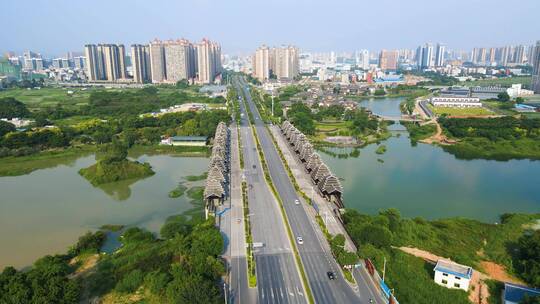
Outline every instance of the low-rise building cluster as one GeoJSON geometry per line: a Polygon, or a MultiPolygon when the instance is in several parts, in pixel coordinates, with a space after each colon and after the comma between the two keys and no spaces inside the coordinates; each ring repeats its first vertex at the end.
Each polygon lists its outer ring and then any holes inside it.
{"type": "Polygon", "coordinates": [[[208,174],[204,191],[205,207],[205,214],[207,218],[211,215],[214,216],[217,206],[222,204],[225,198],[227,191],[229,165],[229,138],[230,134],[227,126],[224,122],[220,122],[217,127],[215,134],[208,173],[208,174]]]}
{"type": "Polygon", "coordinates": [[[318,188],[325,198],[337,205],[340,208],[344,208],[342,200],[342,195],[343,189],[338,177],[336,177],[322,160],[318,153],[316,153],[312,144],[308,140],[306,136],[288,121],[284,121],[281,126],[281,130],[284,135],[304,165],[307,171],[318,188]]]}
{"type": "Polygon", "coordinates": [[[452,107],[463,108],[478,107],[482,107],[482,103],[481,103],[479,98],[475,97],[431,97],[430,102],[433,106],[438,107],[452,107]]]}

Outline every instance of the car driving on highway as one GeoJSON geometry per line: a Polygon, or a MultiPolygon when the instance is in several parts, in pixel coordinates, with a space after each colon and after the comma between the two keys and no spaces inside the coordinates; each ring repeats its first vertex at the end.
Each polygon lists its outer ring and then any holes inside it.
{"type": "Polygon", "coordinates": [[[335,278],[335,273],[331,271],[329,271],[328,270],[327,275],[330,280],[334,280],[335,278]]]}
{"type": "Polygon", "coordinates": [[[297,239],[298,244],[303,244],[303,238],[300,236],[298,236],[297,239]]]}
{"type": "Polygon", "coordinates": [[[299,205],[300,203],[301,202],[297,199],[294,201],[295,205],[299,205]]]}

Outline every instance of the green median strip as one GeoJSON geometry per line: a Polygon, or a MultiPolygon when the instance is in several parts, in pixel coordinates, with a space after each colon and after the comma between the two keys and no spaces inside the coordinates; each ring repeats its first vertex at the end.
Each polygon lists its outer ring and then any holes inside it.
{"type": "Polygon", "coordinates": [[[310,303],[314,303],[313,295],[308,281],[305,272],[303,264],[298,252],[292,231],[286,213],[284,209],[283,202],[278,194],[276,189],[271,179],[265,158],[261,148],[255,128],[252,124],[253,117],[249,107],[245,104],[249,119],[248,120],[251,128],[252,134],[255,140],[262,165],[266,181],[279,204],[282,216],[284,219],[285,224],[290,243],[291,243],[296,262],[299,268],[301,278],[305,289],[307,294],[307,298],[310,303]]]}
{"type": "Polygon", "coordinates": [[[246,182],[242,182],[242,197],[243,203],[244,225],[247,248],[246,247],[247,261],[248,283],[250,288],[257,286],[256,268],[255,261],[253,255],[253,251],[252,246],[253,242],[251,232],[251,226],[249,216],[249,209],[247,191],[247,187],[246,182]]]}

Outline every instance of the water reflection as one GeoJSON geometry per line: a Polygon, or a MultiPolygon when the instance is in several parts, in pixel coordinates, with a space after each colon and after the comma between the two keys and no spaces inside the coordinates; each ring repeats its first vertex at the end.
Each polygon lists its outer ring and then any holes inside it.
{"type": "MultiPolygon", "coordinates": [[[[540,162],[525,160],[513,160],[506,162],[482,160],[459,160],[439,147],[420,143],[416,146],[412,146],[401,125],[395,124],[390,127],[394,136],[383,142],[388,151],[382,155],[376,155],[377,144],[372,144],[362,148],[358,157],[351,157],[352,148],[326,148],[320,155],[336,176],[343,177],[344,200],[347,207],[356,209],[361,212],[373,214],[380,210],[392,207],[398,209],[407,217],[421,216],[429,218],[438,218],[454,216],[463,216],[490,222],[498,221],[498,217],[505,212],[540,212],[540,193],[536,187],[540,182],[540,162]]],[[[364,102],[360,104],[374,106],[373,112],[382,115],[395,116],[393,112],[384,112],[392,107],[399,110],[400,98],[390,98],[364,102]]]]}
{"type": "Polygon", "coordinates": [[[18,176],[0,177],[0,245],[0,269],[7,265],[22,267],[30,264],[36,259],[44,255],[63,252],[76,241],[79,236],[90,230],[94,230],[106,224],[115,224],[129,226],[139,226],[157,233],[168,216],[184,212],[193,208],[188,197],[169,198],[168,193],[187,175],[199,175],[206,171],[209,159],[197,157],[171,157],[163,155],[151,156],[141,156],[138,161],[149,162],[156,174],[141,180],[119,182],[99,188],[93,187],[88,181],[78,174],[78,170],[96,163],[92,154],[78,159],[73,163],[56,164],[52,168],[36,170],[30,174],[18,176]]]}

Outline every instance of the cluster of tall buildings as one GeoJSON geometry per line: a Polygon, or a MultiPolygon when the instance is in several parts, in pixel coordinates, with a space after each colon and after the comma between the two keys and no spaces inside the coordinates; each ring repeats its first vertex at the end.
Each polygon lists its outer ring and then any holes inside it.
{"type": "Polygon", "coordinates": [[[470,61],[475,64],[495,64],[504,66],[513,65],[521,65],[530,62],[529,57],[531,57],[534,50],[534,46],[517,45],[517,46],[492,47],[490,48],[473,48],[471,55],[470,61]]]}
{"type": "Polygon", "coordinates": [[[192,43],[185,39],[161,41],[157,39],[146,45],[137,44],[131,45],[131,62],[133,79],[127,76],[125,47],[120,44],[101,44],[97,45],[91,44],[85,46],[88,80],[93,82],[100,81],[114,82],[123,81],[132,81],[138,83],[175,83],[182,80],[204,83],[212,83],[221,72],[221,45],[204,38],[200,43],[192,43]]]}
{"type": "Polygon", "coordinates": [[[531,52],[530,53],[530,62],[531,62],[533,66],[532,81],[532,89],[536,94],[540,94],[540,40],[538,41],[537,41],[535,46],[531,52]]]}
{"type": "Polygon", "coordinates": [[[267,80],[271,78],[291,80],[299,75],[299,51],[297,47],[293,46],[284,46],[271,48],[265,45],[263,45],[257,49],[252,59],[253,69],[253,76],[261,81],[267,80]]]}
{"type": "Polygon", "coordinates": [[[446,47],[444,44],[438,43],[435,46],[431,43],[427,43],[417,48],[416,53],[415,59],[417,64],[418,69],[427,69],[435,67],[440,67],[444,66],[446,55],[446,47]]]}

